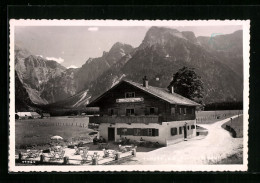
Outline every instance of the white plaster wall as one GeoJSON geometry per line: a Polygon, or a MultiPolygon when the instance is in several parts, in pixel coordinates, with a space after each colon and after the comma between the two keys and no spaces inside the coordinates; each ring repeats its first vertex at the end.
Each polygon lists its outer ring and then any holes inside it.
{"type": "Polygon", "coordinates": [[[115,140],[118,140],[120,137],[120,135],[117,135],[117,128],[152,128],[159,129],[159,136],[135,136],[125,135],[127,136],[122,135],[123,138],[126,137],[129,139],[139,141],[141,137],[146,141],[157,142],[164,145],[176,143],[184,140],[184,130],[182,130],[182,134],[179,135],[179,126],[184,126],[186,122],[188,127],[189,124],[189,130],[187,130],[187,138],[191,138],[195,136],[196,136],[196,121],[194,120],[187,120],[183,121],[165,122],[161,123],[163,124],[154,123],[146,124],[148,125],[141,123],[132,123],[131,125],[123,123],[109,124],[111,123],[101,123],[99,127],[100,135],[101,136],[103,136],[107,141],[108,135],[108,127],[114,127],[115,129],[115,140]],[[173,136],[171,136],[171,128],[174,128],[172,127],[177,127],[177,135],[173,136]],[[195,125],[195,129],[191,129],[191,125],[195,125]]]}

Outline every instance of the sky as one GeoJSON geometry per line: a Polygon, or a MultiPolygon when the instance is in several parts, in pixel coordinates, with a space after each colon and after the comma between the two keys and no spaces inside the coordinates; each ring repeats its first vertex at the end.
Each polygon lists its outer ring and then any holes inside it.
{"type": "MultiPolygon", "coordinates": [[[[144,26],[101,26],[97,27],[79,26],[15,26],[15,44],[19,45],[29,50],[32,54],[40,56],[49,60],[54,60],[66,67],[81,67],[86,62],[88,58],[102,57],[103,51],[109,51],[115,42],[120,42],[132,45],[134,47],[138,47],[144,38],[146,33],[150,27],[144,26]]],[[[229,34],[242,29],[242,27],[237,25],[238,26],[188,26],[168,27],[182,31],[193,31],[196,37],[201,36],[210,36],[213,34],[229,34]]]]}

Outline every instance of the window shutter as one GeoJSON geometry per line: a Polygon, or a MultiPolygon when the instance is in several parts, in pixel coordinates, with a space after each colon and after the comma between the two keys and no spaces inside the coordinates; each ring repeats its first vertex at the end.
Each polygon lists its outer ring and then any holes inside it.
{"type": "Polygon", "coordinates": [[[127,135],[133,135],[134,133],[134,129],[132,128],[128,128],[127,131],[127,135]]]}
{"type": "Polygon", "coordinates": [[[159,136],[159,130],[157,129],[153,129],[153,133],[152,136],[159,136]]]}
{"type": "Polygon", "coordinates": [[[155,136],[159,136],[159,129],[155,129],[155,136]]]}
{"type": "Polygon", "coordinates": [[[117,135],[122,135],[122,128],[117,128],[117,135]]]}
{"type": "Polygon", "coordinates": [[[145,109],[145,115],[149,115],[150,113],[150,109],[151,108],[147,107],[145,109]]]}
{"type": "Polygon", "coordinates": [[[118,115],[118,109],[114,109],[114,115],[118,115]]]}
{"type": "Polygon", "coordinates": [[[141,129],[141,136],[148,136],[148,129],[141,129]]]}
{"type": "Polygon", "coordinates": [[[182,127],[179,127],[179,134],[182,134],[182,127]]]}
{"type": "Polygon", "coordinates": [[[174,115],[175,115],[175,107],[172,107],[171,110],[171,114],[174,115]]]}
{"type": "Polygon", "coordinates": [[[154,108],[155,112],[155,114],[158,114],[158,108],[154,108]]]}

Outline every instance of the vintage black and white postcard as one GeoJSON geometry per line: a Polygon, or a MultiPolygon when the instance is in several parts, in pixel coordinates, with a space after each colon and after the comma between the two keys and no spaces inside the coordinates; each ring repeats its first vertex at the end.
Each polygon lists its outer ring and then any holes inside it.
{"type": "Polygon", "coordinates": [[[125,20],[14,20],[10,21],[10,73],[9,164],[9,172],[34,172],[133,171],[247,171],[248,163],[248,135],[249,79],[250,21],[246,20],[171,21],[125,20]]]}

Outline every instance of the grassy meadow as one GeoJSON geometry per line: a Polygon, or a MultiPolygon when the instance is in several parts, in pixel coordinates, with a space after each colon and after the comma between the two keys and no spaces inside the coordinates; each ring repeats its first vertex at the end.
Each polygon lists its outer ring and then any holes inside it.
{"type": "Polygon", "coordinates": [[[243,112],[243,110],[224,110],[220,111],[200,111],[196,112],[196,117],[198,125],[199,124],[208,124],[213,123],[217,121],[231,117],[235,115],[242,114],[243,112]]]}
{"type": "Polygon", "coordinates": [[[55,142],[49,138],[56,135],[63,137],[63,142],[69,142],[77,140],[90,140],[88,133],[94,130],[88,129],[88,118],[79,118],[57,117],[50,117],[52,118],[40,119],[16,120],[15,129],[15,139],[16,149],[23,149],[30,148],[33,146],[37,148],[42,147],[48,146],[48,144],[55,142]]]}

